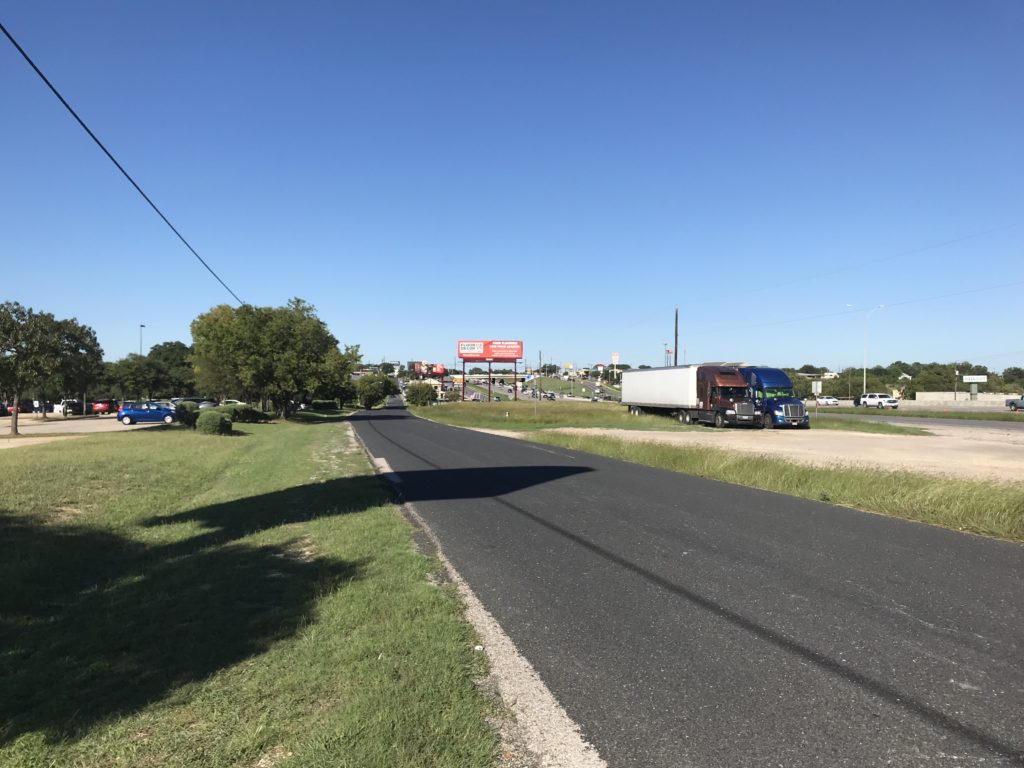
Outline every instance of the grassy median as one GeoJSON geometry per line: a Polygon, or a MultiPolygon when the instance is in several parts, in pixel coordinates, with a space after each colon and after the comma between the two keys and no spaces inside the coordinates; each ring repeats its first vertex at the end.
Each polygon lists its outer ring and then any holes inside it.
{"type": "Polygon", "coordinates": [[[236,437],[206,437],[176,426],[101,435],[3,451],[0,455],[0,760],[4,768],[142,766],[351,767],[492,766],[497,742],[486,722],[492,706],[473,683],[485,664],[453,593],[429,583],[435,564],[413,551],[407,526],[342,423],[242,425],[236,437]]]}

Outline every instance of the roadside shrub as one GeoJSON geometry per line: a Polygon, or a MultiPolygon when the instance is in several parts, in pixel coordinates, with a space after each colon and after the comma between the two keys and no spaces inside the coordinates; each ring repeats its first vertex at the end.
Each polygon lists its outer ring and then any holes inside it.
{"type": "Polygon", "coordinates": [[[426,406],[431,404],[437,400],[437,395],[434,386],[428,383],[422,382],[418,382],[409,385],[406,390],[406,399],[410,404],[418,406],[426,406]]]}
{"type": "Polygon", "coordinates": [[[176,419],[182,424],[191,428],[195,428],[197,419],[199,412],[198,405],[191,401],[181,401],[176,404],[176,419]]]}
{"type": "Polygon", "coordinates": [[[390,377],[379,374],[369,374],[360,377],[356,383],[356,387],[359,401],[363,408],[371,409],[384,403],[387,397],[400,393],[398,387],[390,377]]]}
{"type": "Polygon", "coordinates": [[[232,430],[232,421],[227,415],[215,409],[205,409],[199,413],[195,426],[197,432],[205,434],[229,435],[232,430]]]}
{"type": "Polygon", "coordinates": [[[225,415],[234,423],[264,423],[271,419],[270,415],[249,405],[243,404],[241,405],[233,404],[231,405],[219,406],[215,410],[225,415]]]}

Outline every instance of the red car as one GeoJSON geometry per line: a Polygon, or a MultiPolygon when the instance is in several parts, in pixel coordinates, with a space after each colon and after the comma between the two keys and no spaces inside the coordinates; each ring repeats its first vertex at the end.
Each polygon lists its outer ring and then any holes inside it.
{"type": "Polygon", "coordinates": [[[91,413],[101,416],[105,414],[116,414],[119,407],[119,402],[115,399],[101,399],[89,404],[89,409],[91,413]]]}

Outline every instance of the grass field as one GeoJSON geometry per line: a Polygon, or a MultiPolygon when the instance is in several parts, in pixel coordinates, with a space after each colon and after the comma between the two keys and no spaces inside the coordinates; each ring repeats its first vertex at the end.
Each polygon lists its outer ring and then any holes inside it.
{"type": "Polygon", "coordinates": [[[323,415],[305,413],[300,422],[241,426],[234,437],[207,437],[176,426],[94,436],[1,452],[0,465],[0,764],[6,768],[143,766],[336,767],[492,766],[497,740],[486,721],[493,706],[473,684],[485,664],[453,593],[429,581],[436,564],[412,550],[410,531],[344,426],[323,415]]]}
{"type": "MultiPolygon", "coordinates": [[[[618,403],[562,400],[554,401],[528,401],[489,403],[484,402],[444,404],[428,408],[410,408],[417,414],[442,423],[458,426],[529,431],[565,427],[610,428],[640,430],[678,431],[710,429],[705,426],[687,426],[665,416],[651,415],[631,416],[626,408],[618,403]]],[[[912,435],[929,434],[925,429],[876,422],[822,419],[815,421],[812,415],[812,428],[877,433],[912,435]]]]}

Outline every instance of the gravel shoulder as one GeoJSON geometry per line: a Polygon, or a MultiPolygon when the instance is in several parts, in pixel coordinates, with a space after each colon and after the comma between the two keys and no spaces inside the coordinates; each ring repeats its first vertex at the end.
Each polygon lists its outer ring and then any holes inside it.
{"type": "Polygon", "coordinates": [[[0,449],[11,448],[23,448],[53,441],[77,437],[87,434],[107,432],[119,432],[163,426],[162,424],[139,424],[128,426],[122,424],[113,416],[93,416],[65,418],[59,415],[51,415],[44,419],[35,414],[22,414],[19,418],[19,437],[10,437],[10,416],[0,418],[0,449]]]}
{"type": "MultiPolygon", "coordinates": [[[[726,450],[774,457],[817,466],[872,468],[920,473],[952,478],[1017,482],[1024,448],[1024,433],[1007,429],[965,430],[961,428],[929,427],[930,436],[889,435],[827,430],[796,430],[698,429],[691,431],[658,432],[611,429],[559,428],[552,431],[570,434],[607,436],[627,441],[694,446],[709,446],[726,450]]],[[[525,437],[525,433],[508,431],[491,431],[511,437],[525,437]]]]}

